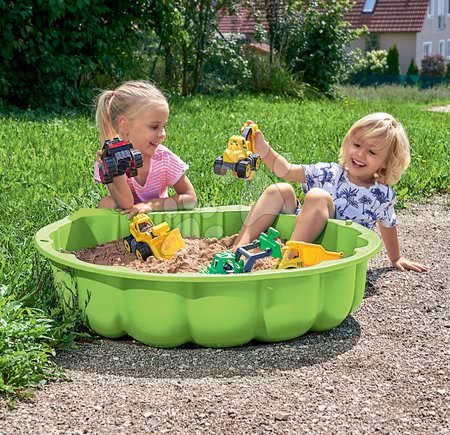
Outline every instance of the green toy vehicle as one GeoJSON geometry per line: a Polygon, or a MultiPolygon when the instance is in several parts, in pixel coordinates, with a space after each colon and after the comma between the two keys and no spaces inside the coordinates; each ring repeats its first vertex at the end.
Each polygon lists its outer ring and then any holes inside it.
{"type": "Polygon", "coordinates": [[[204,272],[210,274],[232,274],[243,273],[244,269],[244,261],[242,260],[236,261],[234,253],[228,251],[224,252],[215,254],[211,263],[204,272]]]}

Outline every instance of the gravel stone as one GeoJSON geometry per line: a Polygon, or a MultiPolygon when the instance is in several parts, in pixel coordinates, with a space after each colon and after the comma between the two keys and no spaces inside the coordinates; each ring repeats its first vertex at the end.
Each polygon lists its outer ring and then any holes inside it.
{"type": "Polygon", "coordinates": [[[48,382],[39,387],[32,398],[21,402],[10,412],[0,400],[0,434],[120,434],[183,433],[233,434],[250,433],[291,433],[310,434],[333,433],[450,434],[448,388],[450,381],[449,357],[450,315],[449,273],[450,269],[450,194],[434,197],[399,211],[399,230],[402,254],[430,266],[427,273],[401,272],[392,269],[384,251],[369,263],[365,297],[360,308],[335,329],[322,333],[311,333],[291,341],[280,343],[254,343],[230,349],[205,349],[191,344],[174,349],[159,349],[147,347],[130,339],[82,341],[57,355],[56,361],[66,369],[67,381],[48,382]]]}

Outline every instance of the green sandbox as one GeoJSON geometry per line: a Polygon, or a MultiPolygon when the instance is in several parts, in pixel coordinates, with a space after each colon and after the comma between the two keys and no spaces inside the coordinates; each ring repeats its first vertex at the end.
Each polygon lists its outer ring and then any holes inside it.
{"type": "MultiPolygon", "coordinates": [[[[112,338],[128,335],[145,344],[158,347],[174,347],[190,342],[209,347],[228,347],[246,343],[254,339],[267,342],[274,342],[296,338],[309,331],[325,331],[337,326],[360,305],[364,294],[368,260],[381,250],[381,243],[376,233],[350,221],[330,220],[317,241],[327,250],[344,252],[344,258],[336,261],[327,261],[308,268],[273,271],[269,270],[235,275],[209,275],[198,273],[160,274],[139,272],[123,267],[100,266],[84,262],[67,252],[87,248],[118,239],[129,234],[129,220],[118,212],[101,209],[82,209],[74,214],[39,230],[34,239],[39,252],[50,260],[57,290],[67,309],[72,309],[75,302],[89,327],[99,335],[112,338]]],[[[166,221],[171,228],[179,227],[183,236],[220,238],[239,232],[249,207],[229,206],[176,212],[155,212],[150,215],[155,224],[166,221]]],[[[280,237],[289,239],[295,220],[295,215],[281,215],[272,226],[280,231],[280,237]]]]}

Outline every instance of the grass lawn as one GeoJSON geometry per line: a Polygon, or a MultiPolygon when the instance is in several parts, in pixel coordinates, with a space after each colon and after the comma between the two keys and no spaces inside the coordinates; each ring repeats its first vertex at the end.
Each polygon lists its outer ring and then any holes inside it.
{"type": "MultiPolygon", "coordinates": [[[[0,115],[0,173],[2,190],[0,204],[0,393],[10,397],[45,378],[56,373],[48,359],[54,346],[72,340],[76,318],[68,318],[59,311],[54,296],[49,265],[38,256],[32,244],[32,238],[38,229],[83,207],[94,207],[106,189],[94,183],[92,177],[93,158],[99,146],[93,117],[78,115],[39,115],[35,113],[22,112],[14,115],[0,115]]],[[[200,207],[253,202],[276,177],[263,167],[250,184],[230,177],[216,177],[212,172],[213,159],[222,153],[230,135],[235,134],[246,119],[252,119],[257,122],[272,146],[294,163],[307,163],[336,161],[341,140],[354,121],[370,112],[385,111],[395,116],[405,127],[411,142],[412,164],[396,188],[400,205],[427,195],[450,190],[450,113],[437,113],[424,110],[430,105],[450,104],[450,88],[406,93],[403,88],[360,90],[349,88],[344,90],[348,97],[333,101],[301,101],[281,98],[256,96],[172,98],[166,145],[184,159],[190,166],[188,174],[196,189],[200,207]]]]}

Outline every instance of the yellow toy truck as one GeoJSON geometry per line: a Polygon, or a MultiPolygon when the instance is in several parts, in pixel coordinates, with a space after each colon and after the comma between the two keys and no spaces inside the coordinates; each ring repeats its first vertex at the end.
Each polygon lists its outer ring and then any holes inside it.
{"type": "Polygon", "coordinates": [[[124,238],[124,244],[125,248],[128,253],[134,253],[139,260],[144,261],[151,255],[158,259],[170,259],[180,249],[185,248],[185,242],[180,233],[178,228],[171,230],[166,222],[156,225],[154,225],[151,219],[146,214],[137,214],[130,224],[130,231],[131,235],[124,238]]]}
{"type": "Polygon", "coordinates": [[[282,249],[282,258],[277,261],[273,267],[275,269],[285,269],[312,266],[326,260],[336,260],[343,257],[343,252],[337,252],[327,251],[320,245],[309,243],[294,241],[288,241],[282,249]]]}
{"type": "Polygon", "coordinates": [[[222,157],[216,158],[213,169],[215,174],[222,176],[226,174],[227,170],[232,170],[234,175],[239,178],[248,180],[252,179],[255,173],[261,167],[261,157],[255,153],[255,147],[254,143],[255,135],[258,130],[257,124],[253,124],[246,122],[241,130],[243,135],[234,135],[230,137],[227,147],[224,152],[222,157]]]}

